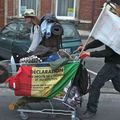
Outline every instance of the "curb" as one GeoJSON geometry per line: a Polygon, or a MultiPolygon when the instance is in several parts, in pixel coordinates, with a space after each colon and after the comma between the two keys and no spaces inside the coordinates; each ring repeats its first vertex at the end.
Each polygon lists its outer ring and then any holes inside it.
{"type": "Polygon", "coordinates": [[[88,31],[86,30],[78,30],[79,33],[82,39],[86,40],[88,37],[90,33],[89,29],[88,31]]]}
{"type": "Polygon", "coordinates": [[[78,30],[79,34],[82,36],[88,36],[90,33],[89,29],[88,31],[86,30],[78,30]]]}

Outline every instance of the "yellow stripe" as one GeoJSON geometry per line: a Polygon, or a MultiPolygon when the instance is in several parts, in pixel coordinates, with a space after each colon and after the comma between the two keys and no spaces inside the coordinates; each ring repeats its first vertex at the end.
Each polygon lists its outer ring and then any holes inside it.
{"type": "Polygon", "coordinates": [[[49,67],[32,67],[32,84],[31,95],[34,97],[47,97],[50,92],[52,88],[63,76],[64,72],[63,68],[58,69],[56,72],[52,71],[53,70],[49,67]]]}

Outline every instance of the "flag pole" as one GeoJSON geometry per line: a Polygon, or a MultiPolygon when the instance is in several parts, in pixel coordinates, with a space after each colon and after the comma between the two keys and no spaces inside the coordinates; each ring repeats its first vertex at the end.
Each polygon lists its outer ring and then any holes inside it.
{"type": "Polygon", "coordinates": [[[109,4],[107,3],[105,3],[104,7],[103,7],[101,12],[99,16],[92,29],[84,45],[83,46],[83,47],[80,53],[82,53],[84,51],[85,47],[90,39],[92,35],[93,31],[94,33],[95,28],[97,25],[99,21],[105,10],[107,5],[109,4]]]}

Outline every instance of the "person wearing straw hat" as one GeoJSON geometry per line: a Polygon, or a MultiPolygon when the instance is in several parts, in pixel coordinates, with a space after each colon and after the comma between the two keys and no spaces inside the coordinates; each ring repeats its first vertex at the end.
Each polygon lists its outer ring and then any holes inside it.
{"type": "Polygon", "coordinates": [[[32,9],[26,9],[25,14],[24,12],[24,17],[26,22],[31,24],[32,25],[31,30],[30,38],[32,41],[32,42],[27,52],[28,53],[35,51],[38,46],[42,40],[42,38],[40,32],[40,26],[39,25],[40,21],[37,17],[34,10],[32,9]]]}
{"type": "Polygon", "coordinates": [[[31,26],[30,40],[32,41],[30,47],[29,48],[25,53],[19,54],[16,55],[16,52],[15,54],[13,50],[13,54],[15,61],[15,63],[19,63],[21,58],[27,57],[33,55],[35,50],[36,50],[39,45],[40,44],[42,40],[42,36],[40,30],[40,26],[39,25],[40,21],[36,15],[34,10],[32,9],[26,9],[23,15],[26,23],[31,26]]]}

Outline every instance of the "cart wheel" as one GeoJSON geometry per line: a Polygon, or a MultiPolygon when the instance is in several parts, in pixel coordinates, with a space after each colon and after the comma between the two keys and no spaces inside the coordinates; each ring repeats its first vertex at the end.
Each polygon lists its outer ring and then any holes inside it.
{"type": "Polygon", "coordinates": [[[28,113],[20,112],[20,118],[23,120],[27,120],[29,118],[28,113]]]}

